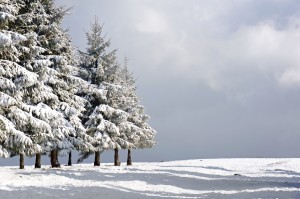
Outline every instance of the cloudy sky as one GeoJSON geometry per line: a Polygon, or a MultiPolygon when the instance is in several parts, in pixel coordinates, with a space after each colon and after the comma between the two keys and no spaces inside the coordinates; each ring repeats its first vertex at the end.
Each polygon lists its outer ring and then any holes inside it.
{"type": "Polygon", "coordinates": [[[140,161],[153,161],[194,158],[245,157],[300,157],[300,16],[300,4],[298,0],[206,0],[57,0],[57,5],[73,6],[71,14],[65,18],[64,27],[69,29],[75,46],[84,50],[86,42],[84,33],[89,30],[89,25],[96,15],[104,26],[104,31],[111,40],[113,48],[117,48],[121,61],[126,55],[129,59],[130,68],[137,79],[138,93],[151,119],[150,123],[158,132],[157,136],[158,144],[154,149],[134,153],[134,159],[140,161]]]}

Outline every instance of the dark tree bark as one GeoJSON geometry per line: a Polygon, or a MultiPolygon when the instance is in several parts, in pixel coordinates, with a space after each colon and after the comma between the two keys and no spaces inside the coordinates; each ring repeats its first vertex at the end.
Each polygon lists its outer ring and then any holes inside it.
{"type": "Polygon", "coordinates": [[[119,160],[119,157],[118,150],[116,147],[114,150],[115,154],[114,155],[114,166],[120,166],[121,164],[119,160]]]}
{"type": "Polygon", "coordinates": [[[59,150],[55,149],[51,151],[51,164],[52,168],[60,168],[60,164],[58,160],[58,151],[59,150]]]}
{"type": "Polygon", "coordinates": [[[68,162],[68,166],[72,166],[72,151],[69,152],[68,162]]]}
{"type": "Polygon", "coordinates": [[[35,164],[35,168],[41,168],[41,154],[39,153],[40,154],[36,154],[35,164]]]}
{"type": "Polygon", "coordinates": [[[94,166],[100,166],[100,151],[96,151],[95,153],[95,157],[94,166]]]}
{"type": "Polygon", "coordinates": [[[56,159],[56,163],[59,164],[59,168],[60,166],[60,164],[58,158],[58,150],[56,150],[56,157],[55,155],[56,159]]]}
{"type": "Polygon", "coordinates": [[[50,154],[50,159],[52,168],[55,164],[56,159],[55,156],[55,150],[52,150],[50,154]]]}
{"type": "Polygon", "coordinates": [[[127,166],[131,166],[132,164],[131,153],[131,149],[128,149],[127,163],[127,166]]]}
{"type": "Polygon", "coordinates": [[[21,153],[20,156],[20,169],[24,169],[24,154],[21,153]]]}

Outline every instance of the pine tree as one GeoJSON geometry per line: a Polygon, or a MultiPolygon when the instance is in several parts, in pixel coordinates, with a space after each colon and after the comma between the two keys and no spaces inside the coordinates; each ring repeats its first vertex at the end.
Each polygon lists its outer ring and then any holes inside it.
{"type": "MultiPolygon", "coordinates": [[[[44,142],[43,148],[46,152],[51,150],[51,163],[54,168],[61,166],[57,160],[58,153],[62,154],[66,154],[74,148],[80,150],[89,151],[94,149],[92,145],[93,139],[85,133],[85,129],[82,124],[80,118],[81,113],[84,109],[86,101],[75,94],[78,90],[85,89],[89,86],[83,81],[75,76],[76,68],[73,66],[75,58],[74,48],[72,47],[70,38],[61,28],[61,23],[66,11],[62,8],[55,8],[52,0],[32,0],[24,2],[25,6],[22,10],[22,18],[20,22],[24,31],[32,30],[33,34],[39,49],[42,49],[41,53],[35,57],[36,71],[40,73],[39,76],[48,90],[49,99],[39,99],[39,103],[43,103],[43,105],[52,109],[54,114],[49,118],[45,118],[52,128],[52,138],[49,142],[44,142]],[[53,95],[49,96],[49,92],[53,95]]],[[[29,99],[32,100],[32,96],[37,96],[34,94],[29,94],[29,99]]]]}
{"type": "Polygon", "coordinates": [[[85,100],[74,94],[81,89],[85,89],[89,86],[79,78],[72,75],[76,68],[71,65],[74,58],[74,50],[67,34],[60,28],[63,17],[66,12],[61,8],[54,8],[53,1],[49,0],[34,0],[28,1],[14,0],[12,1],[1,1],[1,26],[2,30],[0,34],[1,48],[0,61],[1,93],[1,107],[0,118],[4,124],[4,130],[1,137],[2,141],[2,149],[7,149],[13,153],[28,154],[37,154],[36,167],[40,167],[40,161],[41,153],[46,153],[51,151],[51,163],[54,168],[60,166],[57,160],[58,150],[62,152],[69,151],[74,148],[87,151],[94,150],[92,143],[94,139],[87,135],[79,117],[84,109],[85,100]]]}
{"type": "MultiPolygon", "coordinates": [[[[94,166],[100,166],[100,153],[105,150],[112,149],[119,149],[118,139],[120,136],[118,125],[127,119],[127,114],[123,111],[118,109],[116,105],[116,100],[122,88],[118,83],[119,74],[117,73],[119,66],[116,57],[116,51],[107,52],[107,49],[110,45],[110,40],[106,41],[104,37],[102,37],[102,28],[96,19],[95,23],[91,24],[91,30],[86,33],[88,44],[86,51],[80,53],[83,61],[80,66],[81,71],[80,76],[85,80],[91,83],[93,89],[87,93],[80,93],[90,102],[85,113],[83,120],[88,130],[88,134],[96,138],[98,141],[96,145],[97,149],[95,153],[95,159],[94,166]],[[102,93],[102,95],[96,94],[98,93],[102,93]]],[[[83,157],[87,157],[87,155],[83,153],[83,157]]],[[[117,159],[117,164],[120,164],[117,159]]]]}
{"type": "Polygon", "coordinates": [[[149,148],[153,147],[156,143],[154,138],[156,131],[147,124],[149,116],[144,113],[144,106],[139,105],[140,101],[137,95],[136,91],[135,80],[132,73],[129,72],[127,59],[126,58],[124,64],[121,69],[121,75],[123,90],[123,97],[121,102],[118,107],[128,114],[127,122],[125,122],[119,127],[123,140],[126,140],[125,145],[121,145],[123,149],[128,149],[127,165],[132,165],[132,161],[131,152],[133,148],[141,149],[144,148],[149,148]]]}
{"type": "Polygon", "coordinates": [[[30,136],[25,132],[30,131],[42,135],[50,131],[50,126],[33,116],[32,113],[26,110],[26,101],[22,96],[23,91],[38,83],[38,76],[22,65],[21,58],[28,51],[28,47],[26,45],[27,37],[19,31],[16,25],[19,14],[20,6],[16,0],[3,0],[0,4],[0,25],[1,29],[0,34],[0,85],[0,106],[1,134],[1,142],[2,156],[7,157],[8,155],[8,151],[12,154],[20,154],[20,168],[24,168],[24,154],[28,154],[30,155],[41,151],[41,147],[37,144],[33,142],[33,137],[30,136]]]}
{"type": "MultiPolygon", "coordinates": [[[[155,131],[147,124],[148,116],[144,114],[144,107],[139,105],[139,100],[136,94],[135,82],[131,74],[128,70],[127,65],[121,66],[117,61],[116,50],[107,53],[107,49],[110,45],[110,41],[106,41],[102,34],[102,28],[96,20],[91,26],[91,30],[87,33],[88,47],[86,53],[80,52],[84,61],[81,66],[82,72],[82,77],[93,84],[106,91],[106,99],[98,99],[93,96],[89,97],[90,106],[87,110],[85,123],[89,133],[90,133],[99,140],[99,150],[114,149],[114,164],[119,167],[120,163],[118,153],[119,149],[129,149],[128,154],[131,155],[131,148],[141,148],[152,147],[155,143],[154,139],[155,131]]],[[[99,153],[95,153],[95,166],[100,158],[99,153]]],[[[131,165],[131,160],[127,162],[131,165]]]]}
{"type": "Polygon", "coordinates": [[[41,155],[50,152],[52,167],[59,167],[58,154],[69,154],[70,165],[72,148],[79,150],[84,154],[89,154],[95,151],[95,166],[100,165],[100,153],[105,150],[114,149],[115,153],[115,166],[120,165],[118,151],[120,149],[129,149],[128,153],[130,156],[132,148],[138,148],[151,147],[155,144],[154,137],[155,132],[147,123],[148,116],[144,114],[144,108],[139,104],[134,81],[126,66],[122,68],[117,62],[116,49],[110,52],[106,49],[110,46],[110,41],[102,37],[102,28],[96,20],[91,26],[91,31],[87,33],[88,44],[87,53],[80,53],[81,62],[80,67],[74,67],[77,63],[77,55],[66,32],[61,29],[61,22],[67,11],[62,8],[55,8],[52,0],[0,0],[0,156],[5,157],[20,153],[20,168],[24,168],[24,155],[36,155],[36,168],[41,168],[41,155]]]}

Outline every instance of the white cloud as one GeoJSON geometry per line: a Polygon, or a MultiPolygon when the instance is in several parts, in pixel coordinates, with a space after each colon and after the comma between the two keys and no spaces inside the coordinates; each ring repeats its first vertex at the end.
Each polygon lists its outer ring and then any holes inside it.
{"type": "Polygon", "coordinates": [[[208,1],[189,0],[185,1],[166,0],[162,1],[130,0],[122,3],[114,1],[108,7],[119,5],[126,8],[113,10],[105,13],[110,15],[110,21],[104,22],[116,28],[116,33],[108,31],[108,35],[112,35],[113,42],[119,49],[126,48],[126,55],[136,63],[138,70],[161,73],[204,82],[214,90],[230,89],[238,84],[242,86],[249,72],[271,77],[281,85],[298,86],[295,76],[292,71],[297,71],[300,66],[300,32],[298,28],[300,23],[300,16],[298,12],[289,7],[287,3],[280,1],[256,1],[250,0],[246,1],[230,0],[225,3],[216,0],[208,1]],[[270,9],[263,11],[256,9],[267,5],[270,9]],[[127,46],[118,46],[122,42],[127,46]],[[119,41],[114,39],[119,37],[119,41]]]}
{"type": "Polygon", "coordinates": [[[167,21],[164,16],[160,13],[148,7],[145,7],[142,11],[139,16],[138,23],[137,21],[136,27],[139,32],[148,33],[161,33],[167,31],[168,27],[168,25],[167,21]]]}
{"type": "MultiPolygon", "coordinates": [[[[290,20],[290,25],[282,29],[278,29],[276,26],[274,21],[261,22],[255,26],[243,27],[234,34],[230,38],[226,47],[232,55],[228,54],[225,59],[229,60],[232,64],[231,68],[234,69],[238,67],[249,67],[264,75],[272,76],[279,84],[288,84],[289,86],[294,85],[298,86],[300,84],[296,81],[295,72],[296,71],[300,71],[300,62],[299,58],[300,52],[300,45],[297,43],[300,42],[300,31],[298,28],[297,22],[290,20]]],[[[223,54],[226,54],[225,50],[223,54]]]]}
{"type": "Polygon", "coordinates": [[[280,76],[279,81],[282,85],[287,86],[293,86],[295,85],[300,86],[300,67],[298,68],[292,69],[288,69],[280,76]]]}
{"type": "MultiPolygon", "coordinates": [[[[228,1],[225,6],[218,1],[207,2],[191,0],[187,2],[175,1],[171,4],[164,1],[160,3],[144,1],[134,1],[133,5],[138,12],[131,12],[132,18],[136,20],[135,26],[138,33],[145,40],[140,40],[143,48],[143,53],[147,52],[147,57],[141,57],[140,61],[144,67],[149,67],[153,71],[167,73],[181,77],[203,81],[213,89],[217,90],[234,87],[238,84],[244,84],[246,73],[250,71],[271,77],[280,84],[299,85],[295,80],[288,81],[291,69],[300,67],[300,40],[299,21],[300,17],[298,12],[284,13],[268,11],[261,13],[254,8],[261,6],[258,1],[228,1]],[[154,32],[154,36],[146,35],[154,32]]],[[[265,3],[274,6],[285,7],[281,1],[271,1],[265,3]]]]}
{"type": "MultiPolygon", "coordinates": [[[[245,76],[249,74],[243,74],[250,70],[268,76],[272,76],[279,84],[300,85],[298,81],[295,81],[295,75],[289,82],[287,78],[291,77],[291,72],[285,72],[295,68],[300,68],[300,32],[297,21],[290,19],[288,27],[278,28],[275,20],[259,21],[257,24],[237,27],[231,34],[218,35],[217,31],[209,34],[211,30],[195,30],[203,33],[196,35],[191,34],[189,29],[179,32],[174,31],[175,27],[171,27],[169,32],[156,39],[159,46],[154,51],[152,55],[163,63],[165,58],[169,60],[165,61],[171,64],[165,66],[165,70],[182,77],[192,78],[201,80],[214,89],[218,90],[227,87],[237,86],[231,84],[243,84],[244,79],[238,76],[232,76],[232,71],[241,71],[238,75],[245,76]]],[[[161,67],[156,70],[162,71],[161,67]]],[[[158,67],[161,63],[156,63],[158,67]]]]}

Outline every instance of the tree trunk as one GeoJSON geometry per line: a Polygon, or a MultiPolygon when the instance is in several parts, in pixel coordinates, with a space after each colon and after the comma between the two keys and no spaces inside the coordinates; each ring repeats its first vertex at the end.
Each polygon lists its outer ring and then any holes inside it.
{"type": "Polygon", "coordinates": [[[20,153],[20,169],[24,169],[24,154],[20,153]]]}
{"type": "Polygon", "coordinates": [[[131,166],[132,164],[131,153],[131,149],[128,149],[127,163],[127,166],[131,166]]]}
{"type": "Polygon", "coordinates": [[[52,168],[60,168],[60,163],[58,161],[58,151],[59,150],[55,149],[51,151],[51,164],[52,168]]]}
{"type": "Polygon", "coordinates": [[[41,168],[41,154],[39,153],[40,154],[36,154],[35,167],[36,168],[41,168]]]}
{"type": "Polygon", "coordinates": [[[95,153],[95,157],[94,166],[100,166],[100,151],[96,151],[95,153]]]}
{"type": "Polygon", "coordinates": [[[118,149],[116,148],[113,150],[115,151],[114,158],[114,166],[120,166],[121,162],[120,164],[119,158],[118,149]]]}
{"type": "Polygon", "coordinates": [[[50,155],[51,161],[51,166],[54,167],[56,161],[55,154],[55,150],[52,150],[50,155]]]}
{"type": "Polygon", "coordinates": [[[69,152],[68,162],[68,166],[72,166],[72,151],[69,152]]]}

